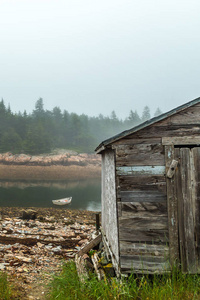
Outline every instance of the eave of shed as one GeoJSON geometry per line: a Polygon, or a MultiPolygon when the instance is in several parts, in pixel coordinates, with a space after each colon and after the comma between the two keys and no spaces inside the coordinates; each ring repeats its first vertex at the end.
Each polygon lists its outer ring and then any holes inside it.
{"type": "Polygon", "coordinates": [[[180,112],[186,109],[199,103],[200,103],[200,97],[199,97],[180,106],[176,107],[176,108],[171,110],[156,117],[150,119],[128,130],[122,132],[102,142],[95,150],[97,153],[101,153],[103,151],[107,148],[113,143],[127,136],[139,131],[140,130],[148,127],[154,124],[180,112]]]}

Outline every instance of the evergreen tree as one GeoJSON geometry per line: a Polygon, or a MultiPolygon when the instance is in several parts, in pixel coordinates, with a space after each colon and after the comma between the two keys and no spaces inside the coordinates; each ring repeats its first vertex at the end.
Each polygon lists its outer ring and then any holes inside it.
{"type": "Polygon", "coordinates": [[[143,110],[142,117],[142,121],[144,122],[150,119],[151,117],[150,112],[150,108],[147,106],[145,106],[143,110]]]}
{"type": "Polygon", "coordinates": [[[4,132],[1,139],[0,148],[1,152],[7,152],[9,151],[13,153],[13,154],[18,153],[20,153],[22,150],[22,140],[18,133],[13,129],[15,128],[10,128],[5,132],[4,132]]]}
{"type": "Polygon", "coordinates": [[[43,117],[45,112],[44,109],[44,105],[43,100],[44,99],[40,98],[36,101],[35,106],[35,110],[33,110],[33,116],[36,117],[43,117]]]}
{"type": "Polygon", "coordinates": [[[159,107],[158,107],[155,112],[154,115],[154,117],[156,117],[162,114],[162,112],[159,107]]]}
{"type": "Polygon", "coordinates": [[[31,127],[30,125],[29,129],[28,129],[26,137],[24,141],[24,149],[26,153],[31,154],[35,154],[48,153],[51,149],[51,140],[49,135],[47,135],[42,125],[43,124],[39,122],[38,124],[31,127]]]}
{"type": "Polygon", "coordinates": [[[92,152],[98,144],[104,140],[120,132],[137,125],[142,121],[144,121],[150,118],[150,110],[148,106],[144,107],[142,118],[138,115],[137,111],[130,111],[129,116],[124,120],[120,120],[113,109],[111,115],[106,117],[101,114],[96,117],[89,117],[83,114],[79,115],[75,113],[70,113],[64,109],[63,114],[59,107],[55,106],[51,112],[44,109],[43,99],[41,98],[35,102],[35,108],[31,114],[27,114],[26,111],[17,113],[12,113],[10,106],[6,107],[3,98],[0,102],[0,151],[10,151],[14,153],[19,153],[22,151],[33,155],[43,153],[47,153],[55,148],[63,148],[75,150],[81,152],[92,152]]]}
{"type": "Polygon", "coordinates": [[[129,114],[128,121],[130,124],[130,126],[135,126],[139,124],[140,122],[141,124],[141,120],[136,110],[134,112],[131,110],[129,114]]]}
{"type": "Polygon", "coordinates": [[[111,120],[116,121],[114,122],[118,121],[117,115],[116,114],[114,110],[111,112],[111,120]]]}

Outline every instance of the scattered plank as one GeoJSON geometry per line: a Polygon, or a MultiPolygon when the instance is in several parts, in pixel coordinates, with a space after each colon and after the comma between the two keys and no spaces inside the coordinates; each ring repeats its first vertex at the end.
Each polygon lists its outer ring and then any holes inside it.
{"type": "Polygon", "coordinates": [[[76,254],[79,256],[83,256],[82,255],[87,253],[101,242],[102,238],[102,236],[100,233],[97,237],[90,242],[76,254]]]}
{"type": "Polygon", "coordinates": [[[91,257],[94,267],[96,273],[98,278],[98,280],[102,280],[104,278],[104,274],[102,269],[100,269],[99,261],[99,257],[98,257],[97,253],[94,253],[91,257]]]}

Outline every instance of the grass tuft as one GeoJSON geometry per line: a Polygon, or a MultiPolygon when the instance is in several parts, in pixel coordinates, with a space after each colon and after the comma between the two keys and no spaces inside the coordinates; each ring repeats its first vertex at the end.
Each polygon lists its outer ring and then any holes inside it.
{"type": "Polygon", "coordinates": [[[127,278],[119,280],[112,278],[99,281],[94,274],[90,274],[90,278],[85,281],[85,283],[80,283],[78,277],[75,264],[72,260],[63,265],[62,271],[59,275],[54,277],[50,284],[50,290],[49,297],[53,300],[65,300],[70,299],[87,300],[104,299],[102,300],[117,299],[123,300],[132,299],[142,299],[151,300],[168,299],[181,300],[188,299],[186,300],[195,299],[200,299],[200,275],[190,275],[182,274],[179,270],[174,269],[171,274],[161,275],[143,275],[139,277],[133,274],[127,278]]]}
{"type": "Polygon", "coordinates": [[[1,272],[0,275],[0,299],[3,300],[13,299],[12,296],[12,292],[11,287],[8,281],[6,273],[1,272]]]}

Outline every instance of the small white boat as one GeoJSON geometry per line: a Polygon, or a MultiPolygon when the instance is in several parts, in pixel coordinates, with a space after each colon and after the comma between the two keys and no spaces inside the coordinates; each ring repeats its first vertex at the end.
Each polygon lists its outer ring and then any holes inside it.
{"type": "Polygon", "coordinates": [[[64,198],[56,200],[52,200],[53,204],[58,205],[63,205],[70,204],[72,199],[72,197],[67,197],[69,198],[64,198]]]}

